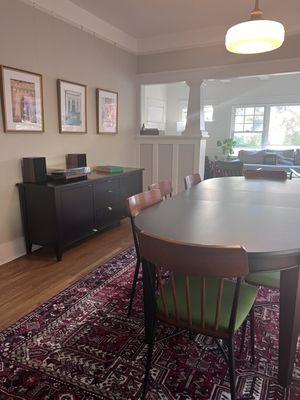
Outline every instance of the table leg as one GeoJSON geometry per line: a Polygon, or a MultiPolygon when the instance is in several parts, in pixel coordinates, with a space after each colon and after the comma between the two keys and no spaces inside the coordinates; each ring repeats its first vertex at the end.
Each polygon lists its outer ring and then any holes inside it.
{"type": "Polygon", "coordinates": [[[300,324],[300,271],[299,266],[294,268],[281,271],[280,296],[280,332],[279,336],[280,340],[279,359],[279,383],[284,387],[289,386],[291,382],[294,364],[295,355],[300,324]]]}

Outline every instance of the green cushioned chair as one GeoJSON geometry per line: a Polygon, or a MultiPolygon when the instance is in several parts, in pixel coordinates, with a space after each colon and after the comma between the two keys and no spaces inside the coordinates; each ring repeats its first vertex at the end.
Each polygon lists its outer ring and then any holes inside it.
{"type": "MultiPolygon", "coordinates": [[[[206,284],[204,310],[205,319],[204,324],[208,329],[214,329],[215,318],[220,280],[213,278],[206,278],[206,284]]],[[[255,301],[257,294],[257,288],[253,286],[242,284],[240,287],[240,298],[237,307],[236,319],[234,327],[234,331],[238,330],[247,318],[255,301]]],[[[220,313],[219,330],[226,332],[229,331],[231,311],[235,293],[236,283],[228,280],[224,280],[223,285],[223,292],[220,313]]],[[[193,324],[197,326],[201,326],[201,315],[199,312],[199,306],[202,307],[202,300],[199,296],[201,285],[201,278],[195,276],[190,283],[190,298],[193,324]]],[[[185,283],[185,277],[181,274],[176,274],[174,278],[178,302],[178,314],[179,320],[188,323],[185,283]]],[[[169,318],[176,318],[176,313],[173,300],[172,286],[169,280],[164,287],[165,297],[169,318]]],[[[157,300],[158,311],[163,317],[164,307],[162,297],[158,295],[157,300]]]]}
{"type": "Polygon", "coordinates": [[[257,286],[261,286],[273,289],[280,289],[280,271],[272,271],[270,272],[262,272],[249,274],[245,279],[245,280],[248,284],[257,286]]]}
{"type": "MultiPolygon", "coordinates": [[[[272,289],[280,289],[280,271],[272,271],[268,272],[262,272],[249,274],[245,279],[246,283],[257,287],[261,286],[262,287],[266,287],[272,289]]],[[[241,342],[240,351],[242,353],[244,346],[246,334],[246,324],[243,325],[243,326],[241,342]]],[[[270,302],[266,303],[259,303],[259,306],[264,306],[272,304],[274,304],[270,302]]]]}
{"type": "Polygon", "coordinates": [[[229,366],[231,400],[236,400],[234,341],[235,333],[241,326],[245,327],[250,318],[251,345],[252,359],[254,361],[254,305],[258,290],[257,287],[242,283],[242,278],[249,274],[247,253],[241,246],[210,246],[186,244],[139,232],[138,236],[140,253],[142,259],[145,321],[145,341],[149,346],[148,350],[142,400],[146,397],[147,384],[150,371],[154,342],[156,321],[158,320],[189,331],[213,337],[219,349],[229,366]],[[158,283],[158,289],[156,292],[156,283],[158,283]]]}

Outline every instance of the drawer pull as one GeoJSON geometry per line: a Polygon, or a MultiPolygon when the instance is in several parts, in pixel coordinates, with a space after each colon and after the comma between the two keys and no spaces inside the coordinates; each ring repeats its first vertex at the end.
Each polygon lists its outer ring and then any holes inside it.
{"type": "Polygon", "coordinates": [[[112,190],[108,190],[108,193],[113,193],[113,191],[112,190]]]}
{"type": "Polygon", "coordinates": [[[109,206],[107,207],[109,211],[113,210],[111,209],[113,208],[109,206]]]}

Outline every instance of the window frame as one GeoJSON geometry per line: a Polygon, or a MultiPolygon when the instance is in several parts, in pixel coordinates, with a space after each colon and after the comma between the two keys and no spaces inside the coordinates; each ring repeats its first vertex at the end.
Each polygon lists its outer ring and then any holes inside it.
{"type": "Polygon", "coordinates": [[[290,102],[268,103],[263,103],[263,102],[243,104],[236,104],[232,105],[231,120],[230,138],[234,138],[235,129],[235,123],[236,109],[238,108],[265,107],[264,116],[263,127],[261,145],[262,146],[254,148],[236,147],[234,148],[240,150],[244,149],[251,150],[251,149],[255,150],[259,149],[274,148],[278,147],[287,149],[292,147],[295,148],[300,148],[300,146],[296,146],[278,145],[279,146],[269,144],[268,141],[270,123],[271,107],[276,107],[280,106],[284,107],[291,106],[300,106],[300,101],[298,102],[290,102]]]}

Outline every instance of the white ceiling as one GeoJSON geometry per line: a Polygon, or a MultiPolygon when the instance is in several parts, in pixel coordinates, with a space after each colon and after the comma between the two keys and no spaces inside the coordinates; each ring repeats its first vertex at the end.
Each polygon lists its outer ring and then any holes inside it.
{"type": "MultiPolygon", "coordinates": [[[[251,11],[254,6],[254,0],[70,0],[75,4],[138,39],[143,39],[155,36],[205,29],[215,27],[223,28],[224,31],[232,24],[248,19],[251,11]]],[[[300,15],[300,0],[261,0],[260,5],[266,19],[270,18],[279,20],[287,24],[287,28],[289,28],[289,22],[293,23],[298,23],[300,15]]]]}

